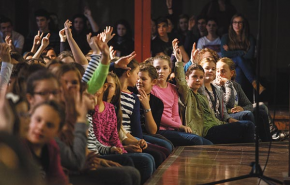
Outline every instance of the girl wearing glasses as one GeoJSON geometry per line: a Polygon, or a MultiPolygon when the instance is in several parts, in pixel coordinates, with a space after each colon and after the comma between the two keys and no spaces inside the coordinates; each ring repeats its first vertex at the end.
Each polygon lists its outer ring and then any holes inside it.
{"type": "Polygon", "coordinates": [[[252,61],[254,59],[255,49],[256,44],[255,39],[250,33],[249,24],[245,17],[241,14],[235,14],[232,18],[228,34],[224,35],[221,40],[221,53],[222,57],[226,57],[231,58],[234,62],[236,67],[235,68],[237,76],[236,75],[236,80],[242,87],[245,91],[246,95],[250,100],[252,96],[252,92],[250,84],[251,84],[253,88],[257,90],[261,94],[265,89],[262,85],[257,89],[256,78],[253,70],[252,61]]]}

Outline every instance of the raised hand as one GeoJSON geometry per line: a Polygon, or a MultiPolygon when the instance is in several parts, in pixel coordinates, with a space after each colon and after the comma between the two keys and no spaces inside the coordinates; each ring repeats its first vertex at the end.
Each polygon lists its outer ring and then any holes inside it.
{"type": "Polygon", "coordinates": [[[85,7],[84,10],[84,15],[87,17],[91,17],[91,10],[87,7],[85,7]]]}
{"type": "Polygon", "coordinates": [[[124,56],[119,59],[116,61],[114,66],[115,68],[119,68],[127,70],[128,70],[132,69],[126,66],[130,63],[131,60],[135,58],[136,54],[136,53],[134,50],[130,55],[124,56]]]}
{"type": "Polygon", "coordinates": [[[105,30],[104,28],[104,32],[106,36],[105,41],[107,43],[116,35],[111,33],[113,32],[113,27],[108,26],[107,25],[105,30]]]}
{"type": "Polygon", "coordinates": [[[2,60],[2,61],[6,62],[11,63],[10,48],[10,46],[9,45],[5,43],[1,43],[0,46],[0,57],[2,60]]]}
{"type": "Polygon", "coordinates": [[[172,0],[166,0],[166,4],[168,9],[171,9],[172,7],[172,0]]]}
{"type": "Polygon", "coordinates": [[[103,33],[99,34],[98,34],[95,39],[95,41],[97,45],[101,52],[102,52],[103,56],[109,57],[110,55],[109,48],[106,42],[104,42],[105,34],[103,33]]]}
{"type": "Polygon", "coordinates": [[[44,37],[43,38],[41,42],[41,47],[46,48],[49,44],[50,33],[49,33],[44,37]]]}
{"type": "Polygon", "coordinates": [[[192,15],[189,19],[188,24],[188,30],[190,30],[191,31],[193,27],[194,27],[196,23],[194,15],[193,17],[192,15]]]}
{"type": "Polygon", "coordinates": [[[195,62],[194,61],[199,51],[196,47],[196,43],[194,42],[191,53],[191,60],[190,58],[191,62],[195,62]]]}
{"type": "Polygon", "coordinates": [[[34,37],[34,41],[33,44],[36,45],[40,45],[41,44],[41,40],[43,36],[43,31],[40,35],[40,31],[38,31],[38,34],[34,37]]]}
{"type": "Polygon", "coordinates": [[[109,50],[110,54],[110,58],[111,60],[114,59],[117,51],[114,50],[112,45],[111,47],[110,45],[109,50]]]}
{"type": "Polygon", "coordinates": [[[100,50],[96,42],[96,38],[97,38],[96,36],[92,37],[91,36],[92,34],[90,33],[88,34],[87,35],[87,41],[90,47],[93,51],[93,54],[100,54],[101,51],[100,50]]]}
{"type": "Polygon", "coordinates": [[[174,57],[175,55],[176,60],[181,62],[182,60],[182,55],[180,50],[178,46],[178,41],[179,43],[178,39],[174,39],[172,42],[173,51],[174,57]]]}
{"type": "Polygon", "coordinates": [[[67,38],[65,34],[65,29],[63,29],[59,31],[59,35],[60,39],[61,42],[65,42],[67,38]]]}
{"type": "Polygon", "coordinates": [[[64,24],[65,34],[66,32],[67,37],[72,36],[70,27],[72,26],[72,22],[68,20],[66,20],[64,24]]]}

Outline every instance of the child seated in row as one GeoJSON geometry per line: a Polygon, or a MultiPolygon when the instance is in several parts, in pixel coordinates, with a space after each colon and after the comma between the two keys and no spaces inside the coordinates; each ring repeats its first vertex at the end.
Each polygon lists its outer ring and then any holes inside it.
{"type": "Polygon", "coordinates": [[[186,125],[188,125],[194,133],[207,139],[216,144],[221,143],[245,143],[254,141],[254,132],[255,128],[254,124],[250,122],[243,124],[237,122],[225,124],[221,121],[216,118],[214,112],[209,106],[207,98],[205,96],[198,93],[198,89],[202,86],[204,78],[204,70],[200,65],[196,64],[192,64],[189,68],[185,75],[184,71],[181,56],[177,43],[178,41],[176,38],[173,42],[174,50],[174,54],[178,62],[176,63],[175,68],[177,87],[178,92],[180,95],[180,99],[184,106],[182,113],[184,116],[186,125]]]}
{"type": "Polygon", "coordinates": [[[178,100],[179,96],[175,85],[168,83],[167,80],[171,72],[171,68],[170,65],[171,63],[169,58],[164,56],[158,56],[153,58],[153,65],[156,69],[158,74],[158,79],[157,84],[153,86],[151,93],[162,100],[164,107],[163,113],[161,118],[160,127],[159,133],[169,140],[176,146],[196,145],[213,144],[209,140],[205,139],[200,136],[196,135],[196,132],[192,130],[189,126],[184,126],[181,121],[178,110],[178,100]]]}

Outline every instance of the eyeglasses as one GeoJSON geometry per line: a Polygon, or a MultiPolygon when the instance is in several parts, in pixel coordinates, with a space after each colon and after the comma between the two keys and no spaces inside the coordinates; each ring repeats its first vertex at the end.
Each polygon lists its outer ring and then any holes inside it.
{"type": "Polygon", "coordinates": [[[56,91],[49,91],[39,92],[35,92],[33,93],[41,96],[55,95],[54,96],[59,94],[61,92],[58,90],[54,90],[56,91]]]}
{"type": "Polygon", "coordinates": [[[239,24],[240,25],[244,23],[241,21],[239,22],[233,22],[233,24],[236,24],[234,25],[239,24]]]}

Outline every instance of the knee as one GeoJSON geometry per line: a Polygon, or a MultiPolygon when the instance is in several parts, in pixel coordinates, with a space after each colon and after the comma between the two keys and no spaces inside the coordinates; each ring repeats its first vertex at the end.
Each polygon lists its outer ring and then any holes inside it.
{"type": "Polygon", "coordinates": [[[191,141],[193,145],[203,145],[204,144],[203,139],[202,137],[195,135],[193,135],[195,136],[191,138],[191,141]]]}
{"type": "Polygon", "coordinates": [[[249,121],[245,124],[243,125],[246,126],[247,130],[250,131],[255,131],[255,124],[253,122],[249,121]]]}
{"type": "Polygon", "coordinates": [[[127,171],[127,176],[128,176],[127,178],[132,180],[132,184],[131,182],[132,185],[139,184],[140,184],[141,180],[141,177],[139,172],[136,168],[132,167],[126,167],[128,168],[124,171],[127,171]]]}
{"type": "Polygon", "coordinates": [[[254,119],[254,114],[250,111],[244,111],[244,117],[245,115],[248,119],[249,120],[253,121],[254,119]]]}

